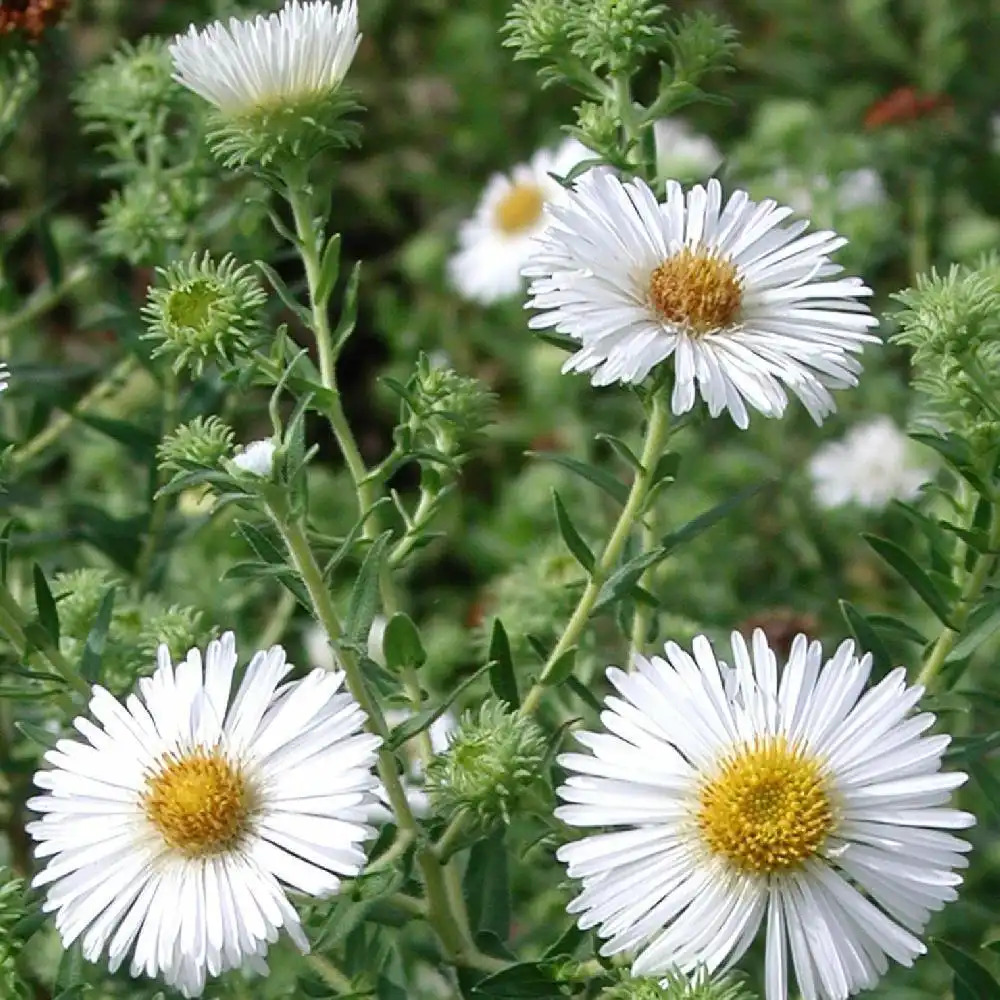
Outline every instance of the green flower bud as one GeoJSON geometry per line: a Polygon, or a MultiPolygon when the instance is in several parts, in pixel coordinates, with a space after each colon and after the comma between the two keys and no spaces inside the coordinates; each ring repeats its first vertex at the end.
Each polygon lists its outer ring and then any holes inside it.
{"type": "Polygon", "coordinates": [[[121,190],[114,193],[103,207],[103,216],[98,232],[98,239],[104,254],[122,258],[136,266],[152,266],[165,259],[168,248],[182,244],[206,198],[206,189],[204,184],[187,179],[155,180],[145,175],[139,175],[127,182],[121,190]]]}
{"type": "Polygon", "coordinates": [[[570,8],[575,6],[573,0],[518,0],[511,9],[502,30],[504,37],[503,45],[516,50],[514,58],[520,60],[534,59],[546,62],[555,61],[568,50],[567,39],[567,26],[570,8]]]}
{"type": "Polygon", "coordinates": [[[22,115],[38,88],[38,63],[33,53],[18,49],[13,49],[0,56],[0,146],[16,131],[22,115]]]}
{"type": "Polygon", "coordinates": [[[619,135],[620,119],[614,110],[605,105],[585,101],[577,109],[577,124],[571,131],[582,143],[601,154],[608,162],[617,162],[621,160],[621,144],[619,135]]]}
{"type": "Polygon", "coordinates": [[[56,574],[50,584],[52,593],[57,603],[60,622],[60,630],[63,637],[82,641],[86,639],[97,615],[103,599],[110,586],[121,585],[121,581],[107,570],[96,568],[84,568],[56,574]]]}
{"type": "Polygon", "coordinates": [[[204,626],[202,611],[174,604],[164,609],[153,600],[145,606],[142,624],[135,643],[136,654],[145,663],[153,664],[160,644],[165,644],[175,659],[183,657],[191,647],[202,646],[212,637],[208,628],[204,626]]]}
{"type": "Polygon", "coordinates": [[[160,471],[178,474],[205,469],[217,469],[223,458],[230,454],[233,446],[233,430],[219,418],[214,416],[198,417],[187,423],[179,426],[165,437],[157,449],[160,471]]]}
{"type": "Polygon", "coordinates": [[[494,699],[488,699],[478,711],[464,716],[445,753],[437,755],[428,766],[426,779],[429,794],[436,810],[448,817],[461,813],[469,816],[484,832],[509,821],[511,813],[534,794],[543,790],[542,764],[546,754],[545,736],[534,721],[517,713],[508,713],[506,705],[494,699]]]}
{"type": "Polygon", "coordinates": [[[160,341],[152,356],[172,355],[176,371],[186,366],[196,375],[200,373],[205,363],[213,359],[228,365],[234,356],[247,353],[260,332],[262,307],[266,304],[267,296],[248,265],[239,265],[230,254],[216,264],[207,252],[200,260],[196,255],[186,262],[178,262],[158,270],[159,283],[151,287],[142,314],[149,328],[145,338],[160,341]]]}
{"type": "Polygon", "coordinates": [[[116,127],[132,127],[137,125],[151,130],[158,119],[177,102],[184,91],[172,78],[172,65],[165,40],[146,36],[135,45],[125,43],[107,60],[86,73],[74,94],[79,114],[91,130],[111,131],[116,127]]]}
{"type": "Polygon", "coordinates": [[[486,427],[492,422],[496,400],[495,395],[476,379],[445,368],[432,367],[425,355],[419,359],[417,371],[408,388],[408,400],[411,412],[407,427],[413,447],[435,450],[453,461],[462,460],[477,443],[486,427]]]}
{"type": "Polygon", "coordinates": [[[690,977],[681,973],[671,973],[661,980],[650,978],[625,978],[619,983],[605,989],[600,995],[600,1000],[756,1000],[755,996],[742,985],[729,976],[712,979],[703,968],[690,977]]]}
{"type": "Polygon", "coordinates": [[[719,20],[711,13],[700,12],[683,16],[674,26],[669,43],[673,56],[673,79],[694,84],[709,72],[729,67],[737,46],[737,33],[735,29],[719,20]]]}
{"type": "Polygon", "coordinates": [[[666,7],[651,0],[593,0],[589,3],[574,5],[568,27],[573,53],[595,72],[605,69],[613,75],[634,73],[639,69],[645,56],[661,47],[669,36],[666,7]]]}

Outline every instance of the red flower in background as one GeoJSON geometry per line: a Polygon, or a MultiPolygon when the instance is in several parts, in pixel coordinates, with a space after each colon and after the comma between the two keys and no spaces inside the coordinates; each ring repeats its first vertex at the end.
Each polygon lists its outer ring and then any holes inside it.
{"type": "Polygon", "coordinates": [[[892,125],[906,123],[930,116],[936,112],[950,108],[951,104],[950,98],[943,94],[921,94],[911,86],[898,88],[872,105],[865,114],[864,127],[870,131],[892,125]]]}
{"type": "Polygon", "coordinates": [[[22,31],[33,40],[40,38],[45,31],[59,21],[69,4],[70,0],[0,0],[0,35],[7,34],[17,31],[22,31]]]}

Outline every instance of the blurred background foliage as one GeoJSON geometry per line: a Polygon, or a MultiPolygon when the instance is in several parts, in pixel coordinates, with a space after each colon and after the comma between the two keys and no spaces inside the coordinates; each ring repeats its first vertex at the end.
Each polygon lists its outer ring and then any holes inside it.
{"type": "MultiPolygon", "coordinates": [[[[75,109],[79,80],[122,44],[263,5],[214,0],[75,0],[64,23],[36,44],[40,90],[3,153],[0,195],[0,354],[15,374],[0,410],[0,431],[16,481],[0,494],[11,589],[31,603],[33,562],[42,565],[60,604],[66,655],[84,643],[109,582],[119,581],[102,681],[121,691],[151,665],[156,641],[169,641],[176,653],[233,623],[248,642],[283,640],[303,663],[308,616],[272,579],[230,572],[253,555],[231,509],[210,518],[194,492],[156,503],[155,449],[165,429],[201,414],[222,413],[244,442],[269,433],[266,394],[231,391],[212,369],[182,386],[175,411],[163,411],[155,382],[171,377],[150,362],[139,313],[154,266],[202,247],[270,260],[294,289],[302,284],[294,262],[277,254],[260,191],[214,167],[181,108],[171,155],[178,164],[202,157],[196,182],[158,202],[163,224],[126,242],[95,237],[129,179],[107,172],[112,162],[75,109]],[[87,394],[116,370],[121,374],[96,402],[87,394]],[[65,419],[85,399],[86,418],[65,419]]],[[[363,146],[328,162],[337,179],[330,224],[343,234],[344,257],[363,262],[358,327],[340,363],[346,408],[366,458],[375,463],[390,450],[399,400],[380,378],[407,379],[421,351],[483,380],[498,396],[499,416],[435,527],[442,535],[419,553],[406,588],[429,655],[423,678],[429,691],[444,692],[482,663],[494,615],[502,616],[524,676],[539,669],[532,645],[570,611],[583,576],[554,531],[553,487],[585,537],[597,542],[610,520],[602,492],[539,452],[588,459],[625,481],[628,470],[592,429],[635,440],[640,412],[628,393],[560,374],[561,351],[529,334],[520,300],[486,308],[461,301],[444,277],[459,222],[471,212],[486,180],[556,141],[572,117],[573,95],[556,87],[540,91],[529,64],[514,62],[499,37],[507,0],[361,0],[363,43],[350,75],[365,107],[363,146]]],[[[706,85],[719,99],[690,107],[683,118],[720,147],[723,181],[786,202],[851,239],[841,261],[872,284],[886,334],[894,328],[888,296],[931,266],[972,260],[1000,243],[1000,157],[997,152],[1000,11],[995,0],[677,0],[674,13],[711,9],[741,33],[734,72],[706,85]],[[850,174],[875,170],[882,193],[851,197],[850,174]]],[[[870,414],[890,413],[901,426],[917,419],[905,351],[868,350],[860,389],[838,395],[839,414],[818,431],[797,404],[781,422],[756,419],[744,434],[725,421],[695,420],[671,442],[681,456],[678,480],[660,498],[659,528],[673,530],[755,484],[762,488],[659,568],[652,588],[666,606],[654,624],[661,641],[761,624],[779,645],[801,628],[831,644],[849,634],[851,607],[875,617],[892,660],[911,663],[936,627],[933,617],[861,538],[863,531],[890,537],[923,564],[931,562],[927,529],[901,508],[820,510],[812,498],[805,465],[817,446],[870,414]]],[[[539,951],[566,921],[555,869],[530,865],[548,847],[541,825],[513,884],[513,945],[539,951]]],[[[354,521],[354,495],[323,422],[310,418],[307,437],[321,446],[310,474],[311,515],[318,530],[339,535],[354,521]]],[[[996,932],[997,846],[981,834],[973,881],[944,918],[951,940],[980,941],[996,932]]],[[[23,874],[27,868],[21,808],[39,748],[13,735],[2,718],[6,861],[23,874]]],[[[952,732],[995,731],[1000,689],[991,672],[995,643],[984,648],[968,677],[984,695],[973,707],[937,704],[952,732]]],[[[344,928],[325,910],[315,935],[360,974],[378,943],[368,922],[344,928]]],[[[591,629],[581,680],[600,697],[603,666],[626,655],[611,621],[591,629]]],[[[945,972],[927,962],[871,994],[886,1000],[944,995],[945,972]]],[[[29,963],[48,993],[56,941],[36,934],[29,963]]],[[[254,995],[285,997],[293,963],[282,946],[274,954],[275,973],[254,995]]],[[[593,706],[571,695],[553,717],[593,716],[593,706]]],[[[988,818],[997,798],[972,788],[967,805],[988,818]]],[[[154,997],[157,988],[123,982],[113,996],[154,997]]],[[[951,485],[929,492],[926,509],[947,508],[951,485]]],[[[530,843],[533,819],[518,818],[513,836],[530,843]]],[[[403,493],[416,485],[405,467],[392,484],[403,493]]],[[[326,996],[319,971],[301,995],[326,996]]],[[[277,302],[272,324],[296,322],[277,302]]],[[[427,971],[426,993],[439,996],[441,987],[427,971]]]]}

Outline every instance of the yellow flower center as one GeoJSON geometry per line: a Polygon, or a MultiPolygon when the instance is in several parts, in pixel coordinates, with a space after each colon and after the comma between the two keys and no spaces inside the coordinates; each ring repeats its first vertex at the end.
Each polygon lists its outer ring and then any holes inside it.
{"type": "Polygon", "coordinates": [[[161,759],[162,769],[149,779],[144,799],[146,815],[171,847],[191,857],[216,854],[231,848],[246,829],[252,808],[252,795],[244,774],[215,748],[210,750],[198,749],[182,756],[166,752],[161,759]]]}
{"type": "Polygon", "coordinates": [[[818,852],[833,827],[834,815],[829,793],[821,764],[781,737],[766,737],[739,749],[723,762],[714,776],[700,790],[697,823],[708,848],[742,872],[761,874],[780,872],[796,867],[818,852]]]}
{"type": "Polygon", "coordinates": [[[737,319],[743,299],[743,285],[736,268],[729,260],[713,254],[703,247],[693,248],[685,247],[678,253],[668,258],[653,270],[649,279],[648,298],[651,306],[664,321],[686,328],[689,333],[700,336],[730,325],[737,319]]]}
{"type": "Polygon", "coordinates": [[[494,219],[498,229],[508,235],[514,235],[533,227],[541,217],[544,206],[544,197],[541,189],[535,184],[519,184],[511,187],[496,206],[494,219]]]}

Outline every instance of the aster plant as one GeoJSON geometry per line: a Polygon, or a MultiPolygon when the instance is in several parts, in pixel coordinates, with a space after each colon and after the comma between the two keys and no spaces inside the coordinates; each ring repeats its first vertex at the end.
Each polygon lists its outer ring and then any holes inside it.
{"type": "Polygon", "coordinates": [[[992,253],[947,254],[997,219],[972,217],[970,133],[948,145],[945,89],[973,92],[961,73],[985,24],[937,5],[853,4],[839,16],[782,0],[765,35],[745,37],[699,4],[683,12],[650,0],[515,0],[501,25],[486,7],[434,12],[346,0],[292,0],[164,9],[150,36],[110,45],[67,91],[93,176],[78,199],[38,198],[37,146],[50,77],[72,72],[58,46],[90,38],[89,13],[52,33],[66,3],[0,3],[0,140],[9,190],[26,200],[0,236],[0,886],[0,999],[324,997],[621,1000],[995,999],[1000,994],[991,836],[996,807],[1000,691],[992,677],[1000,592],[1000,265],[992,253]],[[870,71],[856,87],[786,57],[798,33],[870,71]],[[886,99],[865,90],[915,67],[925,76],[886,99]]]}

